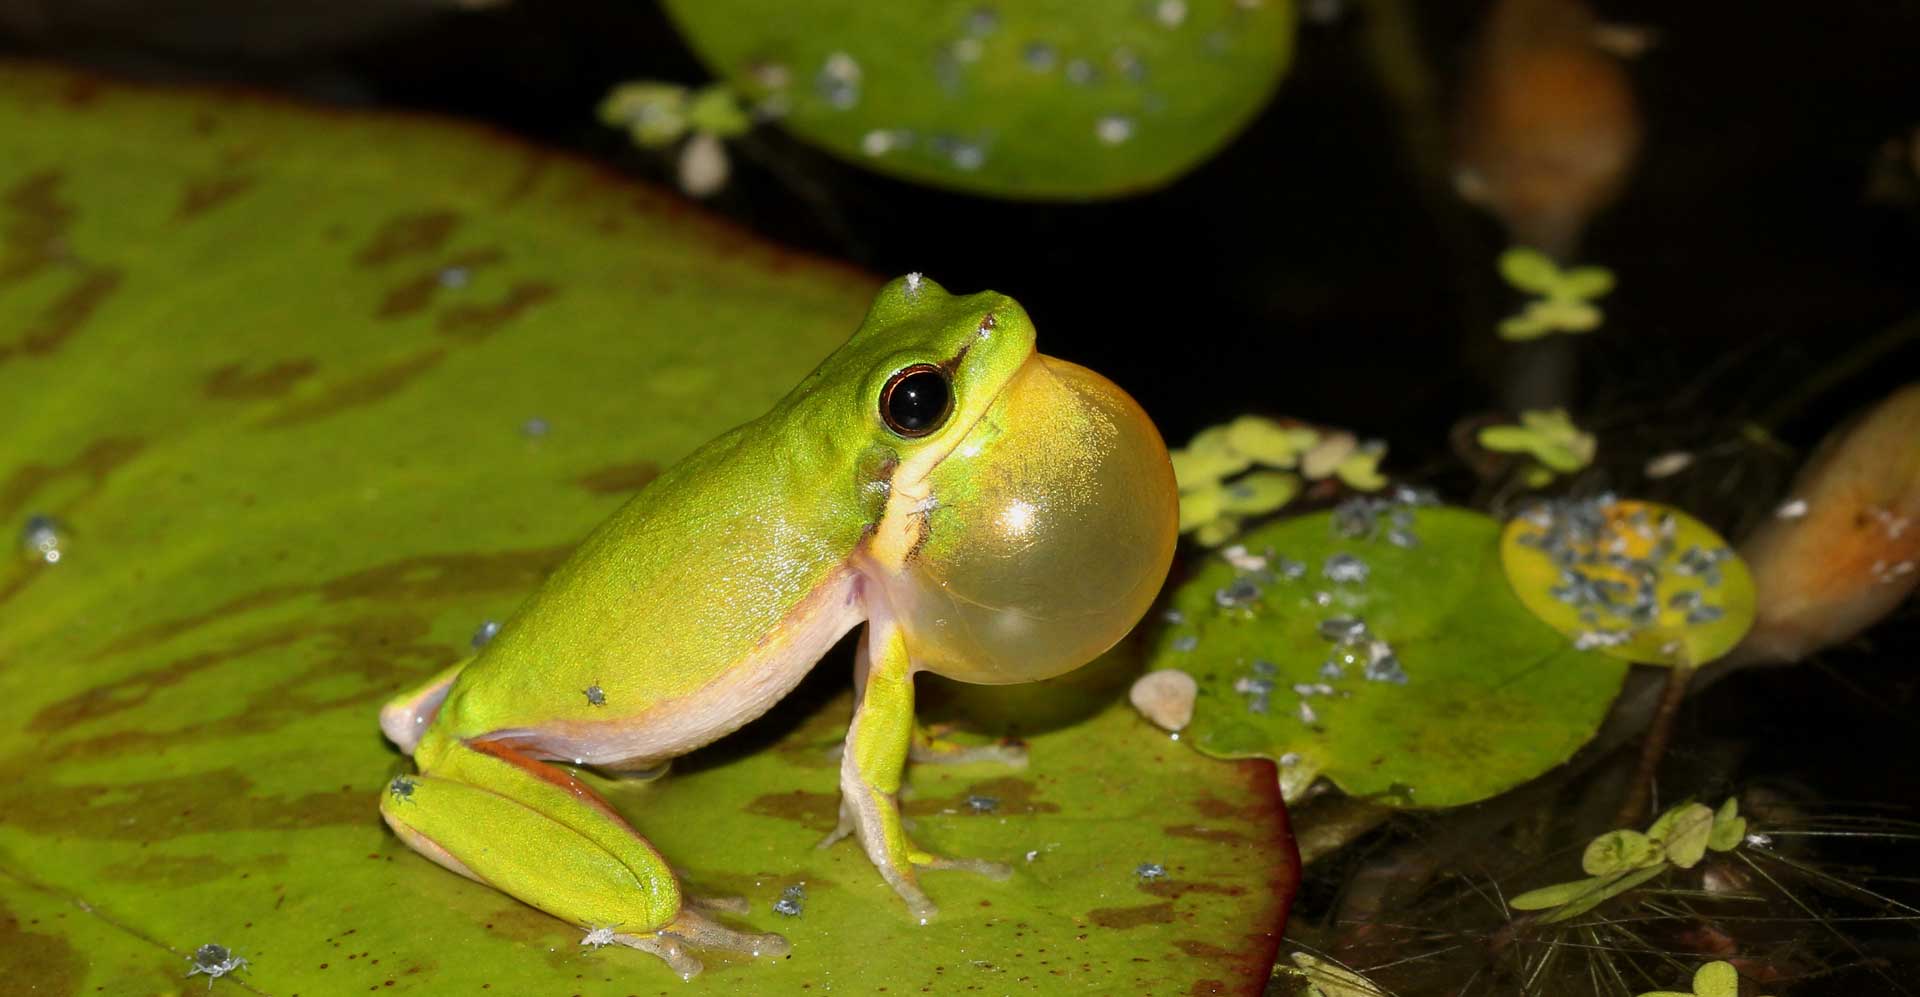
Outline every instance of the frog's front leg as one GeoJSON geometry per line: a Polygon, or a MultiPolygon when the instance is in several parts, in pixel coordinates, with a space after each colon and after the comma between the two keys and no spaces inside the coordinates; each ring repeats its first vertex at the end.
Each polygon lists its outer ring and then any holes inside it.
{"type": "Polygon", "coordinates": [[[919,848],[906,836],[898,801],[904,767],[914,735],[913,670],[903,633],[880,613],[868,620],[866,637],[857,653],[858,700],[841,761],[841,801],[839,827],[822,843],[823,847],[851,834],[856,837],[885,880],[907,904],[912,915],[924,923],[937,913],[937,908],[919,887],[916,873],[918,868],[959,869],[1004,879],[1011,871],[1003,864],[981,860],[941,858],[919,848]]]}
{"type": "Polygon", "coordinates": [[[677,877],[659,854],[597,793],[569,773],[543,763],[500,741],[465,741],[430,728],[413,749],[419,775],[396,777],[381,805],[383,817],[407,845],[446,868],[496,888],[587,931],[589,940],[617,942],[658,955],[684,978],[699,972],[702,964],[687,949],[721,949],[758,955],[786,953],[787,943],[778,935],[735,932],[687,908],[677,877]]]}

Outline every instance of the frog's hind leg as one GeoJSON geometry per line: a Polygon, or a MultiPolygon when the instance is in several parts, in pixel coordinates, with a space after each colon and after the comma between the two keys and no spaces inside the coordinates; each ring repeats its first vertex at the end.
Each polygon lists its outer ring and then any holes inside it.
{"type": "Polygon", "coordinates": [[[608,928],[611,939],[658,955],[683,977],[699,971],[700,962],[685,949],[711,948],[765,954],[785,954],[786,942],[778,936],[731,931],[686,908],[678,878],[659,853],[593,790],[571,774],[538,761],[504,742],[463,741],[434,730],[423,737],[413,752],[420,774],[396,779],[380,806],[384,819],[408,845],[438,863],[593,933],[608,928]]]}
{"type": "Polygon", "coordinates": [[[412,754],[427,726],[434,717],[458,674],[473,659],[469,657],[441,671],[426,683],[388,701],[380,710],[380,723],[384,735],[404,752],[412,754]]]}

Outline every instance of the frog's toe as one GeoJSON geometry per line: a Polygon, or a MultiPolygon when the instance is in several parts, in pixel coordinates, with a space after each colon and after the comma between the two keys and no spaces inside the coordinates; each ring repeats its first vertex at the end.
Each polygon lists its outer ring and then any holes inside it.
{"type": "Polygon", "coordinates": [[[909,748],[909,760],[922,764],[998,764],[1018,769],[1027,767],[1028,755],[1025,743],[1017,739],[1007,738],[984,744],[966,744],[952,736],[957,729],[953,724],[940,723],[916,727],[909,748]]]}
{"type": "Polygon", "coordinates": [[[996,764],[1018,769],[1026,768],[1029,753],[1023,743],[1011,740],[981,745],[965,745],[943,740],[936,740],[928,743],[915,742],[910,748],[909,757],[912,762],[920,764],[996,764]]]}
{"type": "Polygon", "coordinates": [[[1004,881],[1012,875],[1012,868],[1004,863],[980,859],[930,856],[923,860],[917,860],[915,864],[927,869],[960,871],[972,873],[997,881],[1004,881]]]}
{"type": "Polygon", "coordinates": [[[683,896],[683,904],[693,909],[706,912],[740,915],[748,914],[751,908],[748,900],[742,896],[728,896],[706,897],[683,896]]]}
{"type": "Polygon", "coordinates": [[[725,926],[694,911],[683,909],[669,924],[659,929],[658,935],[678,940],[686,946],[696,949],[728,952],[756,957],[783,957],[790,953],[790,944],[780,934],[739,931],[725,926]]]}
{"type": "Polygon", "coordinates": [[[655,955],[667,963],[672,970],[684,981],[691,980],[703,970],[703,964],[689,952],[678,938],[660,934],[632,935],[615,933],[612,941],[655,955]]]}

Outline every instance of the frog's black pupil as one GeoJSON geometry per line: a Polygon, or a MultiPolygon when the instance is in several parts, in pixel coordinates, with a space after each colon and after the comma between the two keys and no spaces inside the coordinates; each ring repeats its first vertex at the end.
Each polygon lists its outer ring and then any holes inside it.
{"type": "Polygon", "coordinates": [[[923,367],[905,371],[895,377],[882,403],[883,413],[890,428],[903,435],[921,435],[936,429],[946,416],[950,399],[949,385],[944,374],[936,368],[923,367]]]}

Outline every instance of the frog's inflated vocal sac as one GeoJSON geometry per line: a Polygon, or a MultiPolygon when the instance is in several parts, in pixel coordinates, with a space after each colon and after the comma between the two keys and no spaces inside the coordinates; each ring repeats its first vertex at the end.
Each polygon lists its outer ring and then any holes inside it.
{"type": "Polygon", "coordinates": [[[1165,445],[1145,413],[1117,386],[1087,369],[1036,353],[1033,327],[1019,304],[995,292],[956,297],[916,274],[887,285],[857,332],[766,414],[717,437],[670,468],[594,531],[475,655],[382,709],[384,733],[414,759],[419,774],[396,779],[381,812],[403,841],[432,860],[596,934],[658,955],[685,977],[701,968],[689,948],[783,954],[780,936],[738,933],[703,915],[666,860],[594,791],[552,761],[616,771],[653,770],[754,720],[794,687],[831,644],[864,620],[854,676],[859,698],[841,759],[838,839],[853,834],[884,878],[923,922],[936,910],[916,882],[920,868],[1006,872],[995,863],[935,857],[908,840],[896,800],[910,747],[935,760],[942,750],[914,727],[912,679],[921,670],[980,684],[1047,679],[1086,663],[1118,641],[1147,609],[1169,568],[1177,527],[1176,489],[1165,445]]]}

